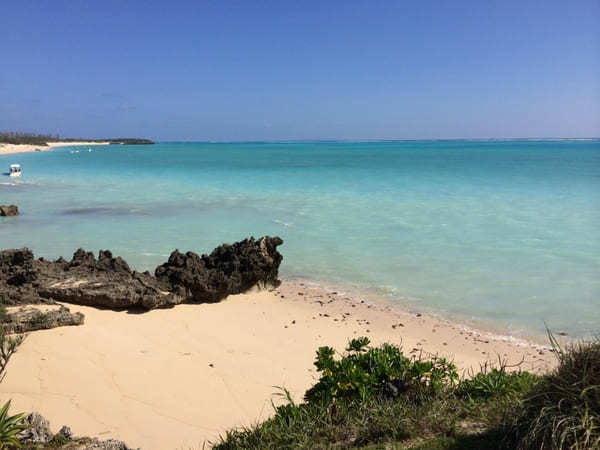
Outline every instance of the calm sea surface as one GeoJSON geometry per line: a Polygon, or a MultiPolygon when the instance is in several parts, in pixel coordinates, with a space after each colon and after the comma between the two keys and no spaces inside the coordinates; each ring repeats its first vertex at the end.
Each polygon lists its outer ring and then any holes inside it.
{"type": "Polygon", "coordinates": [[[395,302],[448,315],[492,322],[507,333],[542,332],[545,325],[578,337],[600,333],[600,140],[584,141],[463,141],[344,143],[164,143],[148,146],[119,146],[62,148],[50,152],[0,156],[0,170],[5,171],[12,162],[22,163],[24,175],[19,181],[0,176],[0,204],[16,203],[23,214],[17,218],[0,218],[0,248],[29,246],[41,257],[70,256],[79,246],[94,251],[107,248],[122,256],[136,269],[151,269],[165,260],[173,249],[205,252],[222,243],[240,240],[247,236],[278,235],[284,238],[282,276],[307,278],[352,287],[386,297],[395,302]]]}

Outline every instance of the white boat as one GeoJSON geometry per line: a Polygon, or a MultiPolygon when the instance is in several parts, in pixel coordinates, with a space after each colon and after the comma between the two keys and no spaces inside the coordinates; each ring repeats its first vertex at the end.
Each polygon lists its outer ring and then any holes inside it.
{"type": "Polygon", "coordinates": [[[21,176],[22,172],[21,167],[19,164],[11,164],[9,168],[9,176],[13,177],[17,177],[21,176]]]}

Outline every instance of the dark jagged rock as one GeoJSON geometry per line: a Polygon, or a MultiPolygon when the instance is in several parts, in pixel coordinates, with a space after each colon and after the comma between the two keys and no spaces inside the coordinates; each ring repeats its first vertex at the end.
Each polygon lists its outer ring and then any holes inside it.
{"type": "Polygon", "coordinates": [[[63,326],[82,325],[84,321],[84,316],[81,312],[71,313],[66,306],[61,306],[57,309],[45,311],[34,308],[21,308],[18,310],[7,313],[1,325],[5,333],[22,333],[45,329],[49,329],[63,326]]]}
{"type": "Polygon", "coordinates": [[[112,253],[107,250],[100,250],[98,260],[96,260],[92,252],[87,252],[80,248],[74,254],[72,260],[68,263],[67,270],[71,270],[77,268],[82,268],[85,270],[103,272],[113,272],[131,274],[131,270],[126,262],[120,257],[113,258],[112,253]]]}
{"type": "Polygon", "coordinates": [[[41,282],[37,291],[41,297],[54,300],[91,306],[98,306],[116,309],[139,307],[147,309],[170,307],[182,302],[184,298],[169,291],[167,286],[162,286],[160,282],[147,273],[132,272],[126,262],[120,257],[114,258],[110,251],[100,251],[98,261],[91,252],[87,252],[82,249],[78,249],[70,262],[42,262],[38,261],[41,282]]]}
{"type": "Polygon", "coordinates": [[[191,251],[183,254],[176,250],[171,254],[168,261],[156,269],[155,274],[156,278],[170,285],[170,290],[186,297],[188,301],[202,302],[218,301],[230,294],[237,294],[245,291],[256,285],[278,285],[278,269],[283,257],[275,248],[284,242],[279,238],[266,236],[257,240],[251,238],[231,245],[225,244],[218,247],[209,255],[199,256],[191,251]]]}
{"type": "Polygon", "coordinates": [[[25,248],[23,249],[6,250],[0,253],[0,279],[4,280],[8,285],[15,286],[21,286],[27,283],[32,283],[36,278],[36,274],[33,268],[33,253],[29,250],[25,248]]]}
{"type": "Polygon", "coordinates": [[[68,265],[68,269],[73,268],[81,266],[85,267],[89,269],[94,267],[96,263],[95,257],[92,252],[87,252],[83,249],[79,247],[73,255],[71,262],[68,265]]]}
{"type": "Polygon", "coordinates": [[[33,254],[28,248],[19,249],[5,250],[0,252],[0,303],[10,306],[26,304],[55,303],[51,300],[45,299],[39,296],[35,287],[37,280],[37,273],[34,266],[33,254]]]}
{"type": "Polygon", "coordinates": [[[100,251],[98,263],[96,265],[97,269],[109,272],[112,271],[126,273],[130,273],[132,272],[126,261],[119,257],[113,258],[112,253],[107,250],[105,251],[100,251]]]}
{"type": "Polygon", "coordinates": [[[26,249],[0,251],[0,301],[8,306],[45,303],[53,304],[57,301],[62,301],[92,306],[100,306],[112,308],[121,308],[142,307],[147,309],[172,306],[181,302],[182,298],[171,293],[149,274],[133,272],[121,257],[113,258],[109,251],[101,251],[97,261],[93,254],[80,249],[76,251],[71,261],[68,262],[61,258],[55,261],[34,260],[32,252],[26,249]]]}
{"type": "Polygon", "coordinates": [[[18,207],[15,205],[0,205],[0,216],[18,216],[19,214],[18,207]]]}
{"type": "Polygon", "coordinates": [[[191,252],[183,254],[176,250],[171,255],[168,262],[156,268],[154,277],[149,272],[140,273],[132,270],[122,258],[113,256],[110,251],[101,251],[97,260],[93,254],[82,249],[77,249],[70,262],[60,258],[54,261],[34,260],[32,252],[26,249],[0,251],[0,301],[7,305],[64,302],[118,309],[139,307],[147,309],[171,307],[182,302],[218,301],[228,295],[243,292],[256,285],[278,285],[278,269],[283,257],[275,248],[284,242],[278,237],[264,237],[257,240],[251,238],[231,245],[225,244],[217,248],[209,255],[200,256],[191,252]]]}

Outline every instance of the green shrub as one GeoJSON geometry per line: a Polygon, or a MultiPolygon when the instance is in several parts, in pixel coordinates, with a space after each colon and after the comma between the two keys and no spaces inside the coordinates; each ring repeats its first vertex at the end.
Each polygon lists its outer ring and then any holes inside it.
{"type": "MultiPolygon", "coordinates": [[[[0,409],[0,449],[11,448],[19,448],[20,444],[16,437],[17,434],[27,428],[27,426],[19,422],[24,418],[24,414],[18,414],[11,416],[7,416],[11,401],[9,399],[0,409]]],[[[23,342],[24,336],[10,336],[5,333],[3,323],[6,319],[6,310],[3,304],[0,304],[0,382],[4,379],[8,362],[19,346],[23,342]]]]}
{"type": "Polygon", "coordinates": [[[18,448],[21,446],[19,441],[16,439],[17,434],[28,428],[26,425],[19,423],[24,418],[25,414],[18,414],[11,416],[7,415],[9,410],[11,401],[9,399],[0,410],[0,449],[15,447],[18,448]]]}
{"type": "Polygon", "coordinates": [[[558,367],[551,373],[543,378],[525,398],[519,414],[514,411],[507,411],[507,422],[516,447],[522,449],[600,449],[600,339],[580,343],[561,348],[551,335],[551,337],[559,362],[558,367]]]}
{"type": "Polygon", "coordinates": [[[315,364],[321,376],[317,384],[306,392],[305,399],[309,402],[323,402],[328,403],[335,399],[349,399],[363,401],[373,396],[382,394],[394,397],[407,391],[418,396],[434,394],[446,386],[453,385],[459,379],[455,366],[444,359],[435,357],[430,360],[408,359],[397,346],[385,344],[377,348],[369,347],[369,338],[362,337],[350,341],[346,350],[347,354],[336,360],[334,350],[330,347],[322,347],[318,349],[315,364]]]}
{"type": "Polygon", "coordinates": [[[341,401],[327,405],[316,403],[287,404],[277,408],[274,416],[259,425],[228,431],[213,448],[217,450],[266,449],[314,449],[337,448],[359,448],[367,445],[390,442],[404,442],[408,439],[418,439],[439,434],[444,435],[452,433],[456,408],[455,400],[442,398],[432,398],[431,401],[416,404],[406,397],[391,399],[373,397],[362,402],[341,401]]]}
{"type": "Polygon", "coordinates": [[[60,447],[65,445],[69,443],[69,439],[65,436],[62,434],[55,434],[52,438],[48,443],[49,446],[54,447],[60,447]]]}
{"type": "Polygon", "coordinates": [[[305,403],[296,404],[287,391],[282,390],[286,404],[276,407],[274,416],[259,425],[228,431],[213,448],[219,449],[274,448],[328,448],[333,445],[342,447],[367,445],[373,443],[404,440],[425,434],[450,433],[454,428],[457,400],[444,389],[457,383],[458,375],[454,366],[443,359],[435,358],[430,361],[406,358],[398,347],[386,344],[376,348],[370,348],[368,337],[350,340],[345,355],[335,359],[335,351],[329,347],[322,347],[317,350],[315,365],[321,374],[320,380],[305,393],[305,403]]]}
{"type": "Polygon", "coordinates": [[[475,400],[487,400],[499,396],[513,394],[522,394],[531,390],[541,378],[526,371],[519,371],[508,373],[504,367],[499,368],[494,368],[488,372],[480,372],[475,377],[461,381],[457,389],[457,395],[469,398],[475,400]]]}
{"type": "Polygon", "coordinates": [[[259,425],[230,431],[215,445],[215,449],[363,448],[417,448],[425,450],[507,449],[600,449],[600,341],[579,344],[563,350],[556,346],[559,367],[549,375],[538,376],[522,371],[510,373],[502,366],[489,370],[485,367],[471,379],[457,383],[457,374],[453,365],[442,359],[423,360],[406,358],[398,347],[386,344],[372,349],[367,338],[350,340],[345,354],[338,358],[331,347],[318,348],[315,365],[320,373],[320,379],[305,395],[305,403],[296,404],[284,389],[286,404],[276,407],[274,416],[259,425]]]}

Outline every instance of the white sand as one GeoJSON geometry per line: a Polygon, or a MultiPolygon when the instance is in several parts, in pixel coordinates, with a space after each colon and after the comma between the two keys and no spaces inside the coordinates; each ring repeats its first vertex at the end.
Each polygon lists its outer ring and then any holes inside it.
{"type": "Polygon", "coordinates": [[[43,146],[24,144],[14,144],[0,143],[0,156],[3,155],[40,151],[49,151],[56,147],[71,146],[81,146],[104,145],[108,145],[110,142],[100,142],[78,141],[73,142],[49,142],[47,146],[43,146]]]}
{"type": "Polygon", "coordinates": [[[120,439],[132,446],[147,449],[201,448],[205,439],[213,440],[228,428],[255,423],[268,417],[272,413],[271,400],[277,386],[285,386],[299,400],[318,375],[313,365],[315,350],[322,345],[331,345],[341,351],[349,338],[367,334],[375,344],[386,342],[401,344],[407,354],[414,354],[420,350],[453,356],[461,370],[477,366],[487,359],[496,360],[498,355],[512,363],[525,359],[523,369],[544,370],[554,364],[553,354],[542,348],[517,341],[498,340],[487,334],[469,331],[431,317],[391,311],[381,307],[358,303],[324,291],[286,282],[275,292],[264,291],[232,296],[218,304],[180,305],[170,310],[155,310],[140,315],[70,305],[71,311],[82,311],[86,316],[84,325],[31,333],[9,364],[7,377],[0,386],[3,399],[12,398],[14,412],[35,410],[49,418],[54,432],[67,423],[75,434],[120,439]]]}

